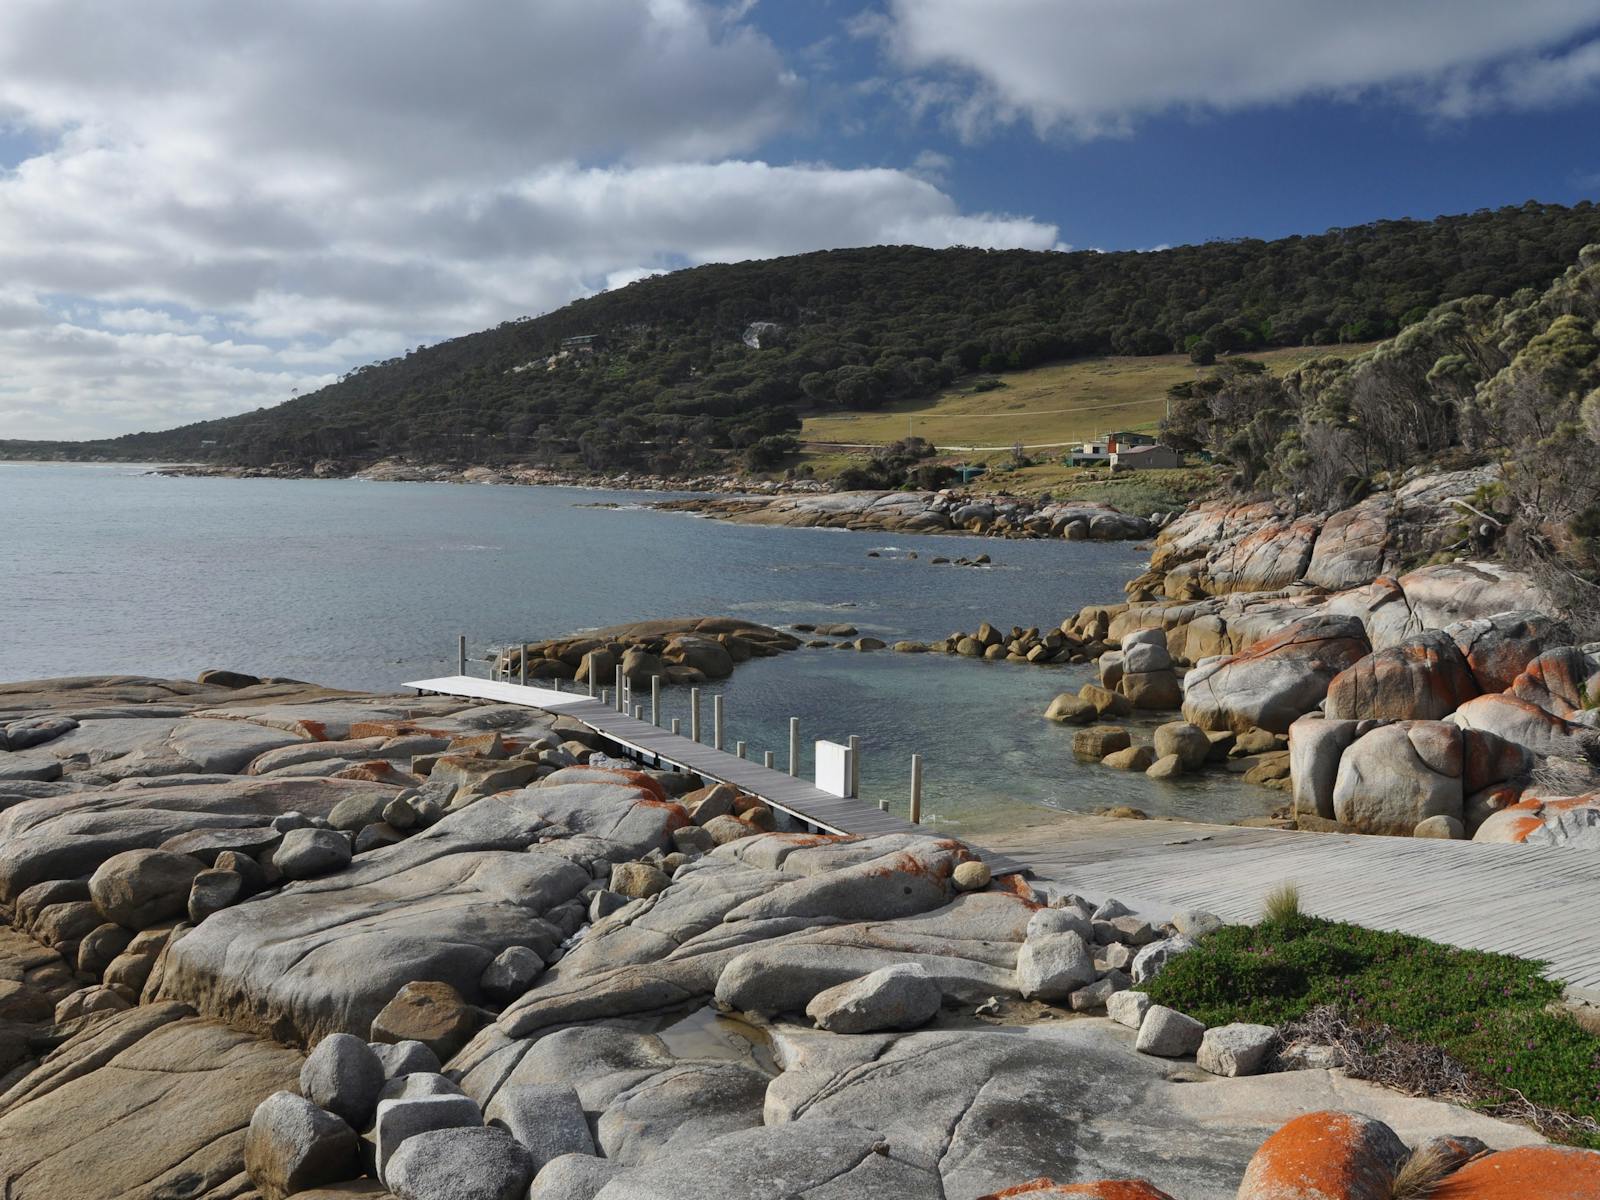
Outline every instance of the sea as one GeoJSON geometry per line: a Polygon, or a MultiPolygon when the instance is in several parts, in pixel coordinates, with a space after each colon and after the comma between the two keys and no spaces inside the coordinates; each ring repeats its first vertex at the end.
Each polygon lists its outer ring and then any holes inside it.
{"type": "MultiPolygon", "coordinates": [[[[847,622],[882,640],[933,640],[990,623],[1049,628],[1087,603],[1115,602],[1148,553],[1133,543],[1034,541],[745,526],[650,509],[648,493],[496,485],[169,477],[143,465],[0,463],[0,683],[55,676],[126,674],[187,678],[214,667],[392,694],[408,681],[455,672],[457,637],[466,634],[477,673],[496,647],[648,618],[728,614],[771,625],[847,622]],[[934,564],[931,559],[986,554],[994,561],[981,568],[934,564]]],[[[860,737],[862,798],[905,812],[913,753],[923,758],[923,821],[958,836],[1025,827],[1061,812],[1127,805],[1155,815],[1221,822],[1265,814],[1280,797],[1224,774],[1165,782],[1077,762],[1071,753],[1072,731],[1041,716],[1052,697],[1093,679],[1093,667],[991,663],[936,655],[809,648],[740,665],[732,678],[702,690],[724,696],[727,747],[743,739],[752,758],[769,748],[786,763],[789,719],[798,716],[808,761],[813,740],[860,737]]],[[[667,689],[664,718],[688,716],[687,688],[667,689]]],[[[1148,734],[1158,717],[1122,722],[1148,734]]]]}

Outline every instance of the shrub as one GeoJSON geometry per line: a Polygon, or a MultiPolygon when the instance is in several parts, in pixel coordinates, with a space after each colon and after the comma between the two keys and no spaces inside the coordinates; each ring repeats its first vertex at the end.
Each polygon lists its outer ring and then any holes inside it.
{"type": "Polygon", "coordinates": [[[1255,926],[1229,926],[1204,939],[1196,949],[1177,957],[1153,980],[1141,986],[1155,1002],[1178,1009],[1211,1026],[1242,1021],[1282,1026],[1318,1013],[1334,1013],[1341,1022],[1375,1037],[1378,1054],[1387,1045],[1436,1048],[1470,1077],[1475,1095],[1486,1104],[1522,1106],[1514,1111],[1556,1110],[1573,1118],[1555,1129],[1572,1140],[1600,1146],[1600,1039],[1552,1004],[1562,996],[1562,984],[1543,977],[1540,963],[1505,955],[1457,949],[1400,933],[1377,931],[1308,916],[1284,904],[1275,917],[1255,926]]]}

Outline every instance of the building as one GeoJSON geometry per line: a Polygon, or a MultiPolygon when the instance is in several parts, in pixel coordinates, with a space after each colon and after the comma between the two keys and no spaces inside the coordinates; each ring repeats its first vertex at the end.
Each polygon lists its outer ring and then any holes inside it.
{"type": "Polygon", "coordinates": [[[1150,435],[1129,431],[1114,431],[1106,434],[1104,440],[1112,445],[1110,449],[1114,451],[1119,448],[1127,448],[1157,445],[1157,439],[1150,435]]]}
{"type": "Polygon", "coordinates": [[[560,350],[569,353],[594,353],[599,347],[600,335],[590,334],[563,338],[560,344],[560,350]]]}
{"type": "Polygon", "coordinates": [[[1150,444],[1115,450],[1110,456],[1110,464],[1113,470],[1168,469],[1184,466],[1182,454],[1169,446],[1157,444],[1150,444]]]}
{"type": "Polygon", "coordinates": [[[1074,466],[1094,466],[1108,463],[1119,451],[1134,447],[1152,446],[1156,444],[1154,437],[1130,431],[1113,431],[1093,440],[1082,443],[1080,447],[1068,450],[1064,457],[1066,464],[1074,466]]]}

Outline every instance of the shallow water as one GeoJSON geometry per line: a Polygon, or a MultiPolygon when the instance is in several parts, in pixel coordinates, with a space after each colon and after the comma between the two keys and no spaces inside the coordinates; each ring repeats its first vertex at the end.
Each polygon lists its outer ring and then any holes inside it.
{"type": "MultiPolygon", "coordinates": [[[[357,482],[162,478],[128,466],[0,464],[0,680],[111,673],[185,676],[213,666],[387,692],[412,679],[455,672],[455,634],[465,631],[476,650],[655,616],[734,614],[768,624],[843,620],[886,640],[934,640],[981,623],[1051,626],[1086,603],[1113,601],[1146,557],[1135,545],[933,537],[741,526],[643,509],[641,495],[569,489],[357,482]],[[934,564],[929,559],[986,553],[997,561],[984,570],[934,564]]],[[[1266,812],[1276,796],[1230,778],[1163,782],[1079,764],[1070,755],[1071,731],[1039,716],[1054,695],[1089,680],[1092,668],[1019,666],[924,655],[805,649],[739,666],[733,679],[706,690],[725,694],[728,746],[741,739],[786,761],[788,717],[799,716],[804,739],[862,736],[862,793],[904,811],[911,753],[924,755],[924,818],[953,831],[974,832],[1040,820],[1039,805],[1081,810],[1126,803],[1155,814],[1224,821],[1266,812]]],[[[687,690],[671,689],[665,716],[687,716],[687,690]]]]}
{"type": "Polygon", "coordinates": [[[743,1063],[775,1077],[780,1072],[769,1037],[761,1028],[734,1015],[722,1013],[712,1006],[706,1005],[675,1019],[655,1033],[672,1054],[681,1059],[716,1059],[743,1063]]]}

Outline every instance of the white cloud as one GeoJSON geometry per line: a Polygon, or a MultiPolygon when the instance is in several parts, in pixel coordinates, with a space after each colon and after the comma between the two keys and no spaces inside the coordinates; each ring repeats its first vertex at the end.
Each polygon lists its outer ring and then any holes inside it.
{"type": "Polygon", "coordinates": [[[96,323],[104,329],[141,332],[203,333],[215,330],[218,326],[217,318],[210,316],[187,319],[165,311],[138,307],[104,309],[95,314],[96,323]]]}
{"type": "Polygon", "coordinates": [[[281,401],[362,362],[530,313],[672,266],[882,242],[1051,247],[1056,228],[1022,217],[964,212],[939,186],[904,171],[768,164],[751,153],[791,124],[806,90],[774,47],[743,20],[748,6],[695,0],[504,0],[469,20],[453,0],[254,0],[207,6],[183,0],[5,0],[0,7],[0,112],[45,147],[0,176],[0,437],[98,436],[209,417],[281,401]]]}
{"type": "Polygon", "coordinates": [[[936,186],[942,186],[954,164],[952,157],[941,152],[925,149],[917,154],[910,169],[912,174],[936,186]]]}
{"type": "Polygon", "coordinates": [[[1544,107],[1587,95],[1600,77],[1600,42],[1563,53],[1555,49],[1600,25],[1600,0],[1342,0],[1069,0],[888,0],[889,25],[881,34],[897,63],[919,74],[900,86],[913,111],[939,110],[964,137],[977,137],[994,124],[1028,120],[1041,133],[1089,137],[1124,134],[1141,118],[1169,110],[1229,111],[1316,96],[1355,98],[1383,88],[1438,116],[1456,116],[1495,107],[1544,107]]]}
{"type": "Polygon", "coordinates": [[[211,341],[197,334],[115,332],[62,322],[22,329],[0,328],[0,358],[7,366],[0,378],[0,437],[68,438],[179,424],[283,402],[296,390],[306,391],[332,381],[334,372],[296,370],[279,360],[270,348],[226,339],[211,341]]]}

